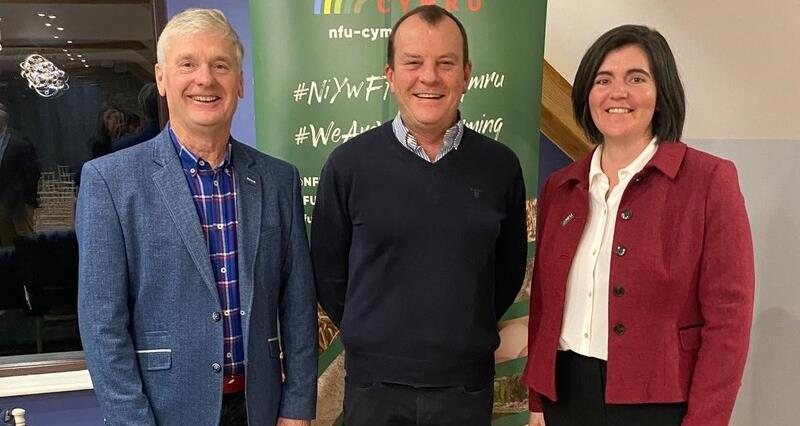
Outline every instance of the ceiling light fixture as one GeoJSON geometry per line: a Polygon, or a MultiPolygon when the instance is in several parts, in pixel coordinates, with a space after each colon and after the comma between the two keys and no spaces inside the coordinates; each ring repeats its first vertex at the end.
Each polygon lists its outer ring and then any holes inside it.
{"type": "Polygon", "coordinates": [[[62,27],[57,27],[57,30],[60,31],[64,31],[64,28],[62,27]]]}
{"type": "Polygon", "coordinates": [[[47,27],[51,27],[52,25],[51,23],[47,22],[46,21],[44,25],[47,27]]]}
{"type": "Polygon", "coordinates": [[[54,15],[49,15],[48,18],[51,19],[56,19],[56,16],[54,15]]]}
{"type": "Polygon", "coordinates": [[[72,40],[68,40],[67,42],[68,44],[72,44],[74,42],[72,40]]]}
{"type": "Polygon", "coordinates": [[[44,17],[47,15],[44,13],[40,13],[42,12],[36,14],[40,17],[44,17]]]}
{"type": "Polygon", "coordinates": [[[19,65],[22,70],[20,74],[29,82],[29,88],[35,90],[41,97],[52,97],[68,89],[67,78],[64,71],[61,70],[43,56],[38,54],[31,54],[19,65]]]}

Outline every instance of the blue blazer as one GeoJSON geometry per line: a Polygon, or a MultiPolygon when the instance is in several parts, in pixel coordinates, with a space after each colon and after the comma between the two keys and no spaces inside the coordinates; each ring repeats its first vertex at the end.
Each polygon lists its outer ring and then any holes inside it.
{"type": "MultiPolygon", "coordinates": [[[[79,325],[88,368],[107,425],[218,425],[221,406],[223,375],[214,364],[223,365],[223,324],[219,319],[220,303],[205,240],[184,173],[166,130],[152,140],[84,164],[75,222],[80,252],[79,293],[79,325]]],[[[305,227],[298,169],[232,140],[232,161],[236,171],[240,295],[245,352],[247,405],[249,425],[274,425],[278,417],[309,419],[315,416],[317,352],[316,300],[305,227]]]]}

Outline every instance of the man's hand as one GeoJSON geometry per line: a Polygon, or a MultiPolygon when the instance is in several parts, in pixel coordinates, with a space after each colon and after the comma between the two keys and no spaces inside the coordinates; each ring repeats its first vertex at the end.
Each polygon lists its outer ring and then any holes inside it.
{"type": "Polygon", "coordinates": [[[544,420],[543,413],[539,412],[531,412],[530,415],[528,426],[545,426],[545,422],[544,420]]]}
{"type": "Polygon", "coordinates": [[[312,421],[308,420],[288,419],[288,418],[279,417],[276,426],[311,426],[311,422],[312,421]]]}

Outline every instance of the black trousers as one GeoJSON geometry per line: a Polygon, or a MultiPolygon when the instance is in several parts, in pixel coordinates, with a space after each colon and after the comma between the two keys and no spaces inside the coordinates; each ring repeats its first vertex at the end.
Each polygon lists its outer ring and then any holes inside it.
{"type": "Polygon", "coordinates": [[[480,389],[467,389],[462,386],[435,388],[420,388],[403,385],[377,382],[369,384],[354,384],[346,380],[344,402],[344,426],[487,426],[491,424],[491,416],[493,404],[493,381],[480,389]]]}
{"type": "Polygon", "coordinates": [[[222,405],[219,426],[248,426],[246,407],[245,392],[237,392],[239,393],[223,394],[222,405]]]}
{"type": "Polygon", "coordinates": [[[686,403],[624,404],[605,404],[606,362],[602,360],[583,356],[571,351],[558,351],[556,363],[556,386],[558,401],[554,402],[543,397],[543,408],[546,426],[680,426],[685,415],[687,407],[686,403]]]}

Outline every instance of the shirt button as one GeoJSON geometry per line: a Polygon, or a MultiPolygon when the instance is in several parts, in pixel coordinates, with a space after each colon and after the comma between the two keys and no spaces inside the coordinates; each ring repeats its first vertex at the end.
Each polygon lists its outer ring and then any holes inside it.
{"type": "Polygon", "coordinates": [[[217,229],[222,230],[224,227],[224,225],[222,224],[218,224],[217,227],[217,229]]]}
{"type": "Polygon", "coordinates": [[[615,247],[615,254],[620,257],[624,256],[626,254],[627,250],[624,246],[620,244],[615,247]]]}
{"type": "Polygon", "coordinates": [[[240,313],[241,317],[242,316],[246,315],[245,311],[241,310],[240,313]]]}
{"type": "Polygon", "coordinates": [[[211,366],[213,372],[218,373],[223,369],[219,363],[213,363],[211,366]]]}
{"type": "Polygon", "coordinates": [[[219,183],[216,179],[214,182],[213,180],[213,185],[215,186],[219,186],[219,183]]]}
{"type": "Polygon", "coordinates": [[[624,325],[620,323],[618,323],[614,325],[613,330],[617,335],[622,335],[625,333],[626,329],[624,325]]]}
{"type": "Polygon", "coordinates": [[[196,173],[196,169],[192,168],[191,167],[190,172],[191,174],[195,174],[196,173]]]}
{"type": "Polygon", "coordinates": [[[624,209],[626,210],[622,211],[620,215],[621,219],[626,221],[631,219],[632,217],[632,213],[630,209],[624,209]]]}
{"type": "Polygon", "coordinates": [[[221,314],[218,312],[216,311],[212,313],[212,319],[215,323],[216,322],[220,321],[221,317],[221,314]]]}
{"type": "Polygon", "coordinates": [[[232,357],[232,352],[231,354],[230,352],[226,354],[226,358],[231,359],[232,357]]]}
{"type": "Polygon", "coordinates": [[[221,267],[223,268],[220,268],[220,272],[224,274],[228,271],[227,270],[225,267],[221,267]]]}
{"type": "Polygon", "coordinates": [[[589,334],[588,333],[584,333],[584,338],[588,338],[589,336],[589,334]]]}
{"type": "Polygon", "coordinates": [[[201,160],[197,163],[201,166],[204,166],[205,164],[206,163],[202,160],[201,160]]]}
{"type": "Polygon", "coordinates": [[[229,315],[230,317],[230,310],[224,310],[223,312],[224,316],[228,317],[229,315]]]}

